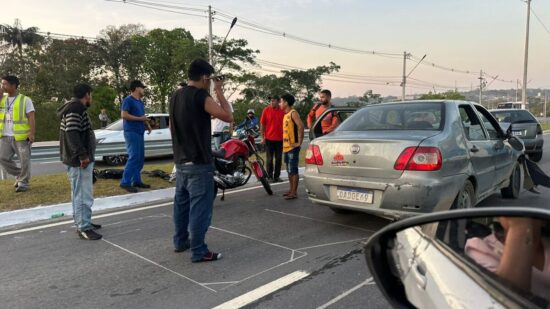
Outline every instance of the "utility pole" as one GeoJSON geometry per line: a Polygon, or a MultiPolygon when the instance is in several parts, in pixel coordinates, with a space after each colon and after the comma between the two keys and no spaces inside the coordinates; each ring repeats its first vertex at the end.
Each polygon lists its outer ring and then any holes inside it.
{"type": "Polygon", "coordinates": [[[522,88],[522,102],[525,106],[527,103],[527,78],[528,58],[529,36],[530,11],[531,0],[526,0],[527,4],[527,13],[526,34],[525,46],[524,65],[523,83],[522,88]]]}
{"type": "Polygon", "coordinates": [[[406,71],[406,61],[409,54],[405,51],[404,53],[403,64],[403,70],[402,87],[402,101],[405,101],[406,89],[406,78],[407,80],[406,71]]]}
{"type": "Polygon", "coordinates": [[[213,44],[212,25],[212,20],[213,22],[212,13],[212,9],[210,5],[208,7],[209,33],[208,40],[208,51],[209,61],[212,66],[214,66],[213,48],[213,44]]]}
{"type": "Polygon", "coordinates": [[[545,118],[547,118],[547,92],[545,89],[545,97],[544,101],[543,116],[545,118]]]}
{"type": "Polygon", "coordinates": [[[518,98],[519,86],[520,82],[518,78],[517,81],[516,86],[515,101],[516,102],[518,102],[518,98]]]}
{"type": "Polygon", "coordinates": [[[480,80],[479,93],[479,103],[481,106],[482,102],[482,94],[485,82],[485,80],[483,76],[483,72],[484,71],[480,70],[480,77],[478,79],[480,80]]]}

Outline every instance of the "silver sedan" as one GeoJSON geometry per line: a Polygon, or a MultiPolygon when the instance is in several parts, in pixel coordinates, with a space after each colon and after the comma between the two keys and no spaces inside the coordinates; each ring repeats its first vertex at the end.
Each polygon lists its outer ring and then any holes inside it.
{"type": "MultiPolygon", "coordinates": [[[[516,138],[506,135],[492,115],[483,107],[475,103],[462,101],[409,101],[368,106],[352,114],[332,134],[313,139],[308,148],[304,181],[309,199],[315,203],[329,206],[336,212],[356,210],[394,219],[417,214],[453,208],[467,208],[475,206],[480,201],[499,190],[505,198],[518,198],[521,180],[520,158],[523,154],[523,144],[516,138]]],[[[324,116],[339,113],[338,109],[327,112],[318,119],[311,131],[316,133],[315,126],[319,126],[324,116]]]]}

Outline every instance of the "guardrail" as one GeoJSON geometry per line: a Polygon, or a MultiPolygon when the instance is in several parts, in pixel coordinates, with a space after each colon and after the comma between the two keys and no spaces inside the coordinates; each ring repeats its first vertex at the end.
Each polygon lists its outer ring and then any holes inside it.
{"type": "MultiPolygon", "coordinates": [[[[59,142],[55,141],[51,141],[49,142],[38,142],[33,144],[31,152],[31,161],[39,163],[42,162],[60,162],[59,146],[59,142]]],[[[171,140],[145,141],[145,152],[146,156],[157,156],[170,155],[173,153],[171,140]]],[[[96,157],[100,157],[124,154],[126,153],[126,147],[125,142],[117,142],[115,143],[99,143],[96,147],[96,157]]],[[[6,179],[7,174],[0,166],[0,180],[6,179]]],[[[304,138],[306,142],[308,139],[308,130],[306,130],[304,138]]],[[[256,142],[259,143],[261,139],[257,138],[256,142]]]]}

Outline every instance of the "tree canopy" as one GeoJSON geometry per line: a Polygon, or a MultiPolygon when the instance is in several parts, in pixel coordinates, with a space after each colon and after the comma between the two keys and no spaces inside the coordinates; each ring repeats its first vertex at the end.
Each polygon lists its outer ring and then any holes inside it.
{"type": "MultiPolygon", "coordinates": [[[[106,108],[113,122],[120,116],[119,107],[124,97],[129,94],[129,84],[131,80],[140,79],[148,86],[145,99],[147,112],[166,112],[169,99],[178,84],[187,79],[187,70],[190,63],[197,58],[208,58],[208,43],[206,38],[196,39],[184,28],[147,30],[143,25],[133,24],[118,26],[109,26],[102,30],[95,39],[76,37],[62,37],[48,33],[44,35],[35,27],[23,28],[17,19],[14,25],[0,25],[0,73],[17,75],[21,82],[20,91],[32,98],[37,108],[37,118],[53,119],[56,106],[71,98],[74,85],[82,82],[89,83],[94,88],[93,101],[90,114],[94,122],[101,108],[106,108]],[[40,115],[40,111],[49,115],[40,115]]],[[[235,121],[243,120],[248,108],[256,109],[258,117],[266,104],[268,95],[290,93],[297,98],[296,108],[304,118],[319,91],[322,77],[338,71],[340,67],[333,62],[304,70],[285,70],[279,74],[263,75],[256,73],[256,56],[260,51],[249,48],[246,39],[229,39],[221,46],[222,38],[214,37],[213,45],[216,74],[226,75],[224,89],[226,97],[235,104],[235,121]]],[[[59,124],[54,121],[40,121],[41,127],[38,131],[37,140],[55,138],[59,124]]]]}

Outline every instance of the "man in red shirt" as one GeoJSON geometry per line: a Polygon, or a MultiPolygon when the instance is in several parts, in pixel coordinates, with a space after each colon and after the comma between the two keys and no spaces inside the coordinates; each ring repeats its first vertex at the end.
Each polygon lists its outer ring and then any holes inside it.
{"type": "Polygon", "coordinates": [[[263,111],[261,116],[260,125],[262,140],[262,144],[265,144],[266,148],[266,152],[267,170],[268,178],[274,182],[281,182],[280,176],[282,161],[283,139],[283,120],[285,113],[283,109],[279,105],[279,96],[274,95],[274,96],[269,97],[270,103],[263,111]],[[273,160],[275,157],[275,167],[273,164],[273,160]]]}
{"type": "MultiPolygon", "coordinates": [[[[307,120],[307,127],[311,130],[316,119],[320,117],[328,108],[332,107],[330,100],[331,100],[331,94],[330,90],[324,90],[320,91],[320,103],[316,104],[311,110],[308,115],[307,120]]],[[[322,134],[324,135],[332,132],[340,123],[338,117],[334,114],[330,114],[325,116],[321,122],[321,126],[322,134]]]]}

